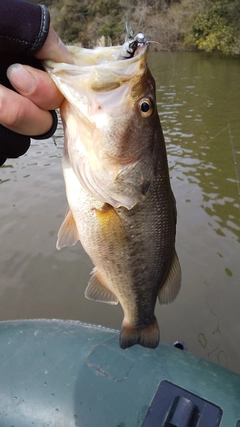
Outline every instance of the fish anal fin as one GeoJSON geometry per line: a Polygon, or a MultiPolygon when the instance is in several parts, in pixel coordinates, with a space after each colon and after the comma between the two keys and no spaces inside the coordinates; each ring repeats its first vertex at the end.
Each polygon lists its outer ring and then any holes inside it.
{"type": "Polygon", "coordinates": [[[94,300],[100,302],[104,302],[109,304],[116,305],[118,304],[118,300],[116,296],[104,285],[99,273],[98,272],[96,268],[94,268],[92,272],[92,275],[88,283],[88,285],[85,291],[85,296],[87,299],[94,300]]]}
{"type": "Polygon", "coordinates": [[[79,239],[79,236],[76,224],[72,213],[69,207],[68,209],[65,218],[60,228],[58,233],[58,237],[56,246],[59,251],[62,247],[75,245],[79,239]]]}
{"type": "Polygon", "coordinates": [[[176,255],[176,251],[167,277],[163,285],[160,289],[158,295],[159,302],[162,306],[163,305],[167,304],[173,301],[177,296],[180,290],[181,284],[181,269],[177,254],[176,255]]]}
{"type": "Polygon", "coordinates": [[[119,343],[121,348],[125,349],[137,344],[147,348],[155,348],[158,346],[160,338],[160,333],[156,317],[154,316],[153,322],[150,324],[142,328],[133,327],[130,325],[123,323],[120,333],[119,343]]]}

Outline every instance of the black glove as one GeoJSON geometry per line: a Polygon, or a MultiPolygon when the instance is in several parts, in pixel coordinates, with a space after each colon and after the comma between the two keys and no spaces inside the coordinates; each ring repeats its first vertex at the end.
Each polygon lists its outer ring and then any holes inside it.
{"type": "MultiPolygon", "coordinates": [[[[44,44],[48,34],[50,22],[50,17],[48,9],[44,6],[30,3],[24,0],[0,0],[0,7],[1,11],[0,18],[0,84],[10,89],[14,90],[9,81],[6,75],[7,68],[14,63],[19,63],[43,70],[40,60],[36,59],[34,56],[41,48],[44,44]]],[[[0,125],[0,165],[4,164],[7,158],[14,158],[18,157],[26,152],[30,145],[30,137],[18,134],[0,125]]],[[[39,136],[34,136],[34,139],[46,139],[53,135],[57,126],[57,116],[55,111],[50,111],[53,118],[53,123],[51,129],[43,135],[39,136]]]]}

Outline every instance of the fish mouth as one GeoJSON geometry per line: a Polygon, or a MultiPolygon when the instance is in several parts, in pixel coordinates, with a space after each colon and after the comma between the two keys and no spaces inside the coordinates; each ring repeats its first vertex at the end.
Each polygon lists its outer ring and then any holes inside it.
{"type": "Polygon", "coordinates": [[[90,49],[81,48],[73,46],[66,46],[68,50],[74,57],[74,64],[60,63],[56,63],[51,60],[43,60],[44,67],[66,98],[69,96],[68,89],[62,82],[65,78],[71,77],[79,78],[79,88],[89,87],[89,76],[91,76],[91,90],[98,92],[108,92],[120,86],[124,83],[138,76],[143,75],[147,65],[147,60],[148,44],[136,51],[136,55],[127,59],[119,58],[119,54],[121,46],[106,47],[90,49]],[[106,70],[109,75],[106,81],[106,70]],[[62,74],[64,74],[64,78],[62,80],[62,74]]]}

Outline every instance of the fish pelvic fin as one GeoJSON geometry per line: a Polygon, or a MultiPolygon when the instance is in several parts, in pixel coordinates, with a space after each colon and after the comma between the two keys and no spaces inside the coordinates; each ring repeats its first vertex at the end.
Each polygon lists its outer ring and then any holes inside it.
{"type": "Polygon", "coordinates": [[[158,295],[159,302],[162,306],[163,305],[167,304],[173,301],[177,296],[180,290],[181,284],[181,269],[177,254],[176,255],[176,251],[167,277],[163,285],[160,289],[158,295]]]}
{"type": "Polygon", "coordinates": [[[116,305],[118,304],[118,300],[116,296],[103,284],[103,281],[99,273],[95,267],[92,272],[92,276],[89,281],[87,287],[85,291],[85,296],[87,299],[94,300],[100,302],[104,302],[109,304],[116,305]]]}
{"type": "Polygon", "coordinates": [[[69,207],[68,209],[65,218],[60,228],[58,233],[58,237],[56,246],[59,251],[62,247],[75,245],[79,239],[79,236],[76,224],[72,213],[69,207]]]}
{"type": "Polygon", "coordinates": [[[123,323],[120,333],[119,343],[121,348],[125,349],[137,344],[147,348],[155,348],[158,346],[160,338],[160,333],[156,317],[154,316],[153,322],[149,325],[142,328],[137,328],[123,323]]]}

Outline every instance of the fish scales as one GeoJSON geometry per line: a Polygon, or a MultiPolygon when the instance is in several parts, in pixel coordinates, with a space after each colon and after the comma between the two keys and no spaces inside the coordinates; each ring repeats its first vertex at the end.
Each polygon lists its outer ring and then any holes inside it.
{"type": "Polygon", "coordinates": [[[118,48],[104,48],[96,53],[83,49],[69,48],[75,60],[75,67],[48,63],[46,68],[66,98],[61,107],[65,137],[63,167],[69,210],[59,231],[57,248],[74,244],[79,240],[95,266],[85,292],[87,298],[112,304],[120,303],[124,313],[124,317],[120,334],[120,347],[126,348],[136,344],[155,349],[159,342],[159,327],[154,313],[157,297],[161,305],[173,301],[180,289],[181,271],[175,248],[176,218],[176,207],[170,184],[165,144],[156,105],[155,82],[147,66],[147,46],[138,47],[136,56],[123,61],[118,59],[118,48]],[[86,81],[83,85],[81,78],[86,81]],[[77,63],[81,57],[81,64],[77,63]]]}

